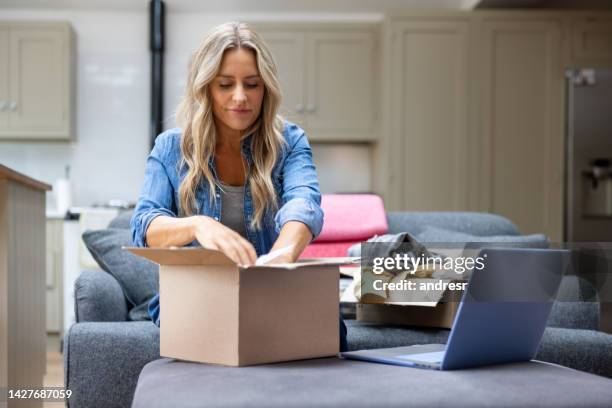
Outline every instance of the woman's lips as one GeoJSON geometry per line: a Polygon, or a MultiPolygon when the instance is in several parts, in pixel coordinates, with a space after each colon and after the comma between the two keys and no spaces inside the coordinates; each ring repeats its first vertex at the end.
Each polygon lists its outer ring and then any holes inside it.
{"type": "Polygon", "coordinates": [[[230,112],[238,114],[243,114],[251,112],[251,110],[249,109],[229,109],[230,112]]]}

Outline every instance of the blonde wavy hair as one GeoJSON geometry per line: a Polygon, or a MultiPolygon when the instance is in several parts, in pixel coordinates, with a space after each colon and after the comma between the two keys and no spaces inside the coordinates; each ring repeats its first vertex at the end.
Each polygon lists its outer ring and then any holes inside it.
{"type": "Polygon", "coordinates": [[[214,156],[217,139],[212,106],[212,99],[209,86],[219,72],[225,51],[238,48],[246,48],[254,52],[258,69],[264,84],[264,93],[261,112],[258,118],[243,134],[243,140],[251,134],[251,150],[253,159],[247,181],[250,188],[254,206],[254,216],[251,224],[253,228],[259,229],[266,209],[278,209],[276,193],[272,181],[272,171],[285,141],[282,135],[284,122],[281,116],[277,114],[282,96],[275,62],[269,49],[261,37],[246,24],[238,22],[230,22],[215,27],[208,35],[193,55],[190,63],[185,94],[177,108],[176,117],[177,124],[182,130],[180,168],[186,166],[187,172],[179,188],[179,214],[186,216],[197,214],[199,210],[199,205],[196,199],[196,192],[202,181],[206,181],[210,192],[211,206],[214,202],[216,181],[208,163],[214,156]]]}

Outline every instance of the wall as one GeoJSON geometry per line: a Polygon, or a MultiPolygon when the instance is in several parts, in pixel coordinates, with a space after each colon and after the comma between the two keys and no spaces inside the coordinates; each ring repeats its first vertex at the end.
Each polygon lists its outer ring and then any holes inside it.
{"type": "MultiPolygon", "coordinates": [[[[83,206],[106,202],[111,199],[135,201],[143,179],[146,156],[149,150],[148,132],[150,67],[148,45],[148,17],[146,12],[124,11],[17,9],[2,9],[1,20],[62,20],[71,22],[77,38],[76,61],[77,66],[76,139],[73,143],[52,142],[16,142],[0,141],[0,162],[28,175],[49,183],[63,176],[65,166],[70,165],[73,193],[73,205],[83,206]]],[[[285,14],[249,15],[242,16],[198,13],[168,13],[165,97],[166,127],[174,127],[172,113],[183,92],[187,64],[190,55],[210,28],[219,23],[238,18],[248,20],[277,19],[281,20],[296,19],[296,15],[285,14]]],[[[363,145],[313,145],[313,151],[323,192],[371,191],[371,147],[363,145]]],[[[298,18],[314,20],[330,19],[329,15],[302,15],[298,18]]],[[[355,17],[364,20],[379,19],[381,16],[368,14],[355,17]]],[[[356,18],[350,15],[331,16],[335,19],[351,20],[356,18]]],[[[48,204],[53,205],[53,193],[48,193],[48,204]]]]}
{"type": "Polygon", "coordinates": [[[73,204],[78,205],[88,205],[114,198],[127,200],[134,199],[143,177],[143,168],[148,147],[147,135],[149,100],[149,62],[147,46],[147,17],[145,13],[65,10],[60,11],[38,10],[2,10],[2,20],[63,20],[71,23],[76,34],[77,95],[76,102],[76,141],[72,143],[58,142],[0,142],[0,162],[19,171],[49,183],[63,176],[65,165],[70,165],[73,184],[73,204]]]}

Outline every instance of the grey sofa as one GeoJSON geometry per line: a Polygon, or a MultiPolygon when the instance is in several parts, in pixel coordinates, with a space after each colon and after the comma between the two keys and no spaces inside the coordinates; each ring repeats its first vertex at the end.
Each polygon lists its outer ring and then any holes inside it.
{"type": "MultiPolygon", "coordinates": [[[[73,407],[130,407],[140,372],[146,363],[159,358],[159,330],[151,321],[128,321],[128,304],[118,280],[102,270],[86,270],[81,273],[75,284],[75,302],[76,322],[64,336],[65,387],[73,391],[68,406],[73,407]]],[[[607,377],[612,377],[612,335],[598,331],[599,305],[596,301],[555,302],[537,358],[607,377]]],[[[520,236],[515,224],[502,217],[481,213],[388,213],[390,233],[407,231],[418,237],[426,228],[433,227],[483,237],[502,235],[520,236]]],[[[353,350],[394,346],[444,342],[449,334],[449,330],[381,326],[347,320],[349,349],[353,350]]],[[[566,276],[559,295],[566,300],[596,299],[594,291],[587,282],[575,276],[566,276]]],[[[114,226],[129,228],[128,217],[124,216],[125,223],[115,222],[114,226]]]]}

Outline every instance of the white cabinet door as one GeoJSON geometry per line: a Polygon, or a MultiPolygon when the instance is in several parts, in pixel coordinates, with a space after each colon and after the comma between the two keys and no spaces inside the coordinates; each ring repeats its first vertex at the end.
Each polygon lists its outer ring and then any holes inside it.
{"type": "Polygon", "coordinates": [[[305,126],[304,120],[305,104],[305,59],[304,36],[303,32],[287,31],[268,31],[260,30],[259,32],[264,38],[270,48],[278,68],[278,76],[283,96],[281,108],[279,113],[287,119],[303,127],[305,126]]]}
{"type": "Polygon", "coordinates": [[[469,60],[470,52],[470,20],[457,18],[441,20],[419,20],[397,21],[392,24],[390,56],[389,60],[391,73],[390,92],[391,125],[388,137],[389,149],[388,165],[392,175],[388,190],[393,191],[394,202],[385,203],[395,210],[429,211],[468,210],[468,153],[470,141],[468,132],[469,110],[468,86],[470,78],[469,60]]]}
{"type": "Polygon", "coordinates": [[[66,62],[63,58],[65,43],[62,31],[51,29],[13,28],[10,33],[10,49],[9,54],[10,70],[9,74],[10,82],[10,95],[12,106],[11,113],[9,117],[8,130],[24,134],[30,131],[35,131],[41,138],[46,135],[55,136],[66,128],[68,116],[65,90],[68,86],[65,74],[66,62]]]}
{"type": "Polygon", "coordinates": [[[308,86],[306,102],[307,124],[312,137],[317,140],[371,140],[376,138],[375,132],[378,104],[377,90],[375,84],[377,79],[374,46],[374,34],[370,32],[316,32],[307,35],[307,82],[308,86]]]}
{"type": "Polygon", "coordinates": [[[549,20],[491,19],[482,21],[481,40],[481,63],[483,67],[481,113],[482,170],[481,178],[483,209],[505,216],[517,224],[523,234],[544,232],[553,240],[560,240],[562,236],[563,174],[563,89],[564,79],[561,61],[561,23],[549,20]]]}
{"type": "Polygon", "coordinates": [[[59,333],[62,331],[63,291],[62,283],[63,271],[63,220],[59,219],[47,219],[46,240],[46,325],[47,332],[59,333]]]}
{"type": "Polygon", "coordinates": [[[269,46],[277,63],[284,98],[280,113],[289,120],[295,122],[306,130],[309,140],[326,142],[337,141],[353,142],[376,141],[379,130],[378,60],[375,46],[377,39],[377,30],[374,25],[350,24],[346,26],[325,24],[300,24],[293,26],[281,23],[255,23],[254,26],[269,46]]]}
{"type": "Polygon", "coordinates": [[[0,139],[25,140],[69,140],[72,136],[72,116],[73,90],[74,89],[72,51],[74,47],[73,34],[69,24],[57,22],[0,22],[0,139]]]}
{"type": "Polygon", "coordinates": [[[9,47],[9,33],[8,28],[0,27],[0,129],[6,126],[8,119],[8,106],[9,102],[8,83],[9,85],[8,76],[8,71],[9,69],[7,56],[9,47]]]}

